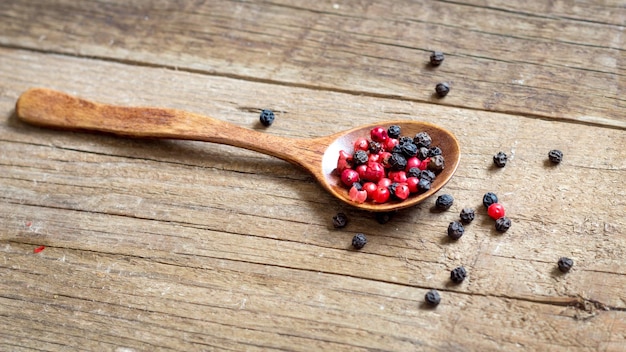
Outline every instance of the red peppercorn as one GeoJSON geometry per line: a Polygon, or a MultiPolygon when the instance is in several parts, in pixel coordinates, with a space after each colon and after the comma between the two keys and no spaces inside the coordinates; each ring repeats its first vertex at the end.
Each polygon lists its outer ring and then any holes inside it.
{"type": "Polygon", "coordinates": [[[359,179],[365,179],[366,169],[367,171],[367,165],[365,164],[360,164],[362,165],[358,165],[354,170],[358,173],[359,177],[359,179]]]}
{"type": "Polygon", "coordinates": [[[378,181],[377,185],[383,187],[388,187],[393,183],[390,178],[384,177],[378,181]]]}
{"type": "Polygon", "coordinates": [[[385,151],[391,152],[395,146],[399,144],[399,143],[398,139],[392,138],[388,138],[382,143],[384,143],[384,147],[385,151]]]}
{"type": "Polygon", "coordinates": [[[388,201],[390,197],[390,193],[388,188],[387,187],[379,186],[377,190],[373,196],[373,201],[377,203],[384,203],[388,201]]]}
{"type": "Polygon", "coordinates": [[[389,171],[388,174],[388,178],[393,182],[401,183],[405,183],[407,180],[406,172],[404,171],[389,171]]]}
{"type": "Polygon", "coordinates": [[[406,182],[410,192],[413,193],[417,193],[418,191],[419,178],[415,177],[408,177],[406,182]]]}
{"type": "Polygon", "coordinates": [[[363,184],[362,189],[366,191],[367,193],[367,198],[371,200],[373,197],[378,188],[378,186],[376,183],[372,182],[367,182],[363,184]]]}
{"type": "Polygon", "coordinates": [[[369,162],[367,165],[363,178],[368,181],[372,181],[376,182],[385,176],[385,172],[384,168],[382,164],[377,162],[369,162]]]}
{"type": "Polygon", "coordinates": [[[411,192],[410,191],[407,183],[398,183],[395,188],[394,197],[400,200],[404,200],[408,198],[411,192]]]}
{"type": "Polygon", "coordinates": [[[337,171],[340,175],[345,169],[348,169],[352,167],[351,162],[352,164],[352,158],[350,154],[342,150],[339,152],[339,156],[337,164],[337,171]]]}
{"type": "Polygon", "coordinates": [[[360,137],[362,138],[358,138],[354,143],[354,150],[356,151],[360,150],[367,151],[369,150],[369,142],[366,138],[360,137]]]}
{"type": "Polygon", "coordinates": [[[405,170],[407,171],[411,169],[412,168],[419,168],[420,165],[422,161],[418,159],[418,158],[414,156],[407,159],[407,166],[405,170]]]}
{"type": "Polygon", "coordinates": [[[376,142],[380,143],[384,142],[388,139],[387,130],[380,126],[378,126],[373,128],[370,132],[371,139],[376,142]]]}
{"type": "Polygon", "coordinates": [[[422,161],[421,161],[419,166],[417,167],[421,170],[425,170],[428,169],[428,165],[429,165],[431,159],[429,158],[427,158],[422,161]]]}
{"type": "Polygon", "coordinates": [[[364,203],[367,198],[367,191],[360,189],[355,186],[352,186],[349,191],[349,196],[351,200],[357,203],[364,203]]]}
{"type": "Polygon", "coordinates": [[[503,206],[499,203],[493,203],[488,207],[487,211],[489,216],[495,220],[496,220],[505,216],[505,210],[503,206]]]}
{"type": "Polygon", "coordinates": [[[352,169],[346,169],[342,172],[341,177],[341,179],[344,184],[348,187],[352,187],[354,183],[359,181],[359,177],[358,172],[352,169]]]}

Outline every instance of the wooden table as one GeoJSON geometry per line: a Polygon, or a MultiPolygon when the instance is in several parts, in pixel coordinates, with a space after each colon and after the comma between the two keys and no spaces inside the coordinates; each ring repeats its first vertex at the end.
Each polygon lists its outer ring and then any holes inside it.
{"type": "Polygon", "coordinates": [[[626,351],[626,115],[625,4],[623,0],[302,1],[133,1],[7,0],[0,2],[0,351],[174,351],[243,350],[353,351],[362,350],[425,351],[626,351]],[[430,121],[453,131],[461,142],[462,160],[455,177],[437,194],[450,193],[456,201],[449,211],[433,212],[434,197],[380,225],[373,214],[358,211],[330,197],[306,172],[283,161],[253,152],[209,143],[168,140],[134,140],[108,135],[58,131],[30,126],[16,119],[15,100],[30,87],[48,87],[100,102],[131,106],[160,106],[196,112],[270,134],[296,138],[323,136],[362,124],[397,119],[430,121]],[[482,204],[483,193],[496,192],[514,224],[507,233],[497,233],[482,204]],[[445,230],[465,206],[475,208],[477,216],[459,241],[448,241],[445,230]],[[276,111],[276,122],[266,130],[259,125],[259,112],[267,107],[276,111]],[[433,287],[441,293],[442,303],[433,310],[424,304],[424,294],[433,287]],[[450,284],[450,270],[463,264],[469,276],[461,285],[450,284]],[[356,232],[366,233],[369,243],[359,252],[349,247],[356,232]],[[441,100],[433,94],[436,82],[450,81],[451,93],[441,100]],[[344,211],[351,221],[345,229],[334,229],[331,217],[344,211]],[[506,168],[494,168],[491,157],[501,150],[510,155],[506,168]],[[431,50],[442,50],[447,57],[439,68],[428,65],[431,50]],[[568,274],[559,273],[556,261],[564,255],[576,263],[568,274]],[[564,161],[555,167],[546,160],[550,149],[562,149],[564,161]]]}

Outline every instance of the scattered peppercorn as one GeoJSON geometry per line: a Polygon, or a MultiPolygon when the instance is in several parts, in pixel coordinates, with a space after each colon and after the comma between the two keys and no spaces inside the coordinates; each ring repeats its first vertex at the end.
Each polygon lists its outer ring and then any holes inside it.
{"type": "Polygon", "coordinates": [[[554,149],[556,150],[551,150],[548,154],[549,159],[551,162],[556,164],[561,162],[563,157],[563,153],[559,150],[554,149]]]}
{"type": "Polygon", "coordinates": [[[448,229],[448,235],[451,239],[456,240],[457,240],[462,237],[464,233],[464,229],[463,225],[459,222],[458,221],[454,221],[449,224],[448,229]]]}
{"type": "Polygon", "coordinates": [[[506,232],[511,226],[511,221],[509,218],[505,217],[501,217],[495,221],[495,227],[497,231],[502,232],[506,232]]]}
{"type": "Polygon", "coordinates": [[[401,132],[401,127],[397,125],[391,125],[388,129],[387,131],[388,137],[392,138],[396,138],[396,139],[400,136],[401,132]]]}
{"type": "Polygon", "coordinates": [[[437,155],[430,158],[430,162],[428,164],[428,169],[433,171],[434,173],[438,173],[442,171],[445,167],[445,160],[443,156],[441,155],[437,155]]]}
{"type": "Polygon", "coordinates": [[[467,273],[464,267],[463,266],[459,266],[451,271],[450,277],[453,282],[456,283],[460,283],[467,277],[467,273]]]}
{"type": "Polygon", "coordinates": [[[393,216],[393,212],[379,212],[375,214],[375,216],[376,220],[381,224],[385,224],[391,220],[393,216]]]}
{"type": "Polygon", "coordinates": [[[438,51],[433,51],[430,56],[430,64],[434,66],[438,66],[443,62],[445,58],[443,53],[438,51]]]}
{"type": "Polygon", "coordinates": [[[460,214],[460,218],[463,223],[467,224],[473,221],[475,217],[475,213],[473,209],[469,208],[463,208],[460,214]]]}
{"type": "Polygon", "coordinates": [[[508,158],[506,154],[503,152],[499,152],[493,157],[493,161],[496,166],[501,168],[505,166],[507,162],[508,158]]]}
{"type": "Polygon", "coordinates": [[[558,267],[561,272],[565,273],[569,271],[572,267],[574,263],[572,259],[565,257],[561,257],[558,261],[558,267]]]}
{"type": "Polygon", "coordinates": [[[336,228],[342,228],[346,226],[348,221],[346,214],[339,212],[341,213],[338,213],[332,218],[333,222],[333,226],[336,228]]]}
{"type": "Polygon", "coordinates": [[[352,242],[352,246],[356,249],[361,249],[366,245],[367,241],[367,240],[366,236],[362,233],[358,233],[353,237],[352,242]]]}
{"type": "Polygon", "coordinates": [[[489,192],[488,192],[484,194],[483,199],[483,204],[487,209],[491,204],[499,202],[498,201],[498,198],[495,193],[489,192]]]}
{"type": "Polygon", "coordinates": [[[441,82],[443,83],[438,83],[435,88],[435,90],[438,96],[440,97],[444,97],[449,93],[450,89],[449,84],[445,82],[441,82]]]}
{"type": "Polygon", "coordinates": [[[271,125],[274,121],[275,117],[273,110],[263,109],[260,115],[260,121],[262,125],[267,127],[271,125]]]}
{"type": "Polygon", "coordinates": [[[487,212],[489,216],[495,220],[496,220],[505,216],[505,210],[503,206],[499,203],[493,203],[487,208],[487,212]]]}
{"type": "Polygon", "coordinates": [[[436,208],[442,210],[446,210],[450,208],[452,206],[454,199],[451,195],[447,194],[444,194],[437,197],[435,204],[436,208]]]}
{"type": "Polygon", "coordinates": [[[438,291],[434,289],[432,289],[425,294],[425,302],[432,306],[436,306],[440,303],[441,299],[440,295],[438,291]]]}

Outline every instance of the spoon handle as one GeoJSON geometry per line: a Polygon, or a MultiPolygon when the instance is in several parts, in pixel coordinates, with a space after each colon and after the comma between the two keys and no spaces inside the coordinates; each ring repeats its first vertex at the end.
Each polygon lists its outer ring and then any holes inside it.
{"type": "Polygon", "coordinates": [[[104,132],[133,137],[179,139],[202,141],[229,145],[243,148],[274,156],[310,169],[309,162],[321,160],[321,154],[309,140],[285,138],[240,127],[233,124],[197,114],[173,109],[145,107],[124,107],[92,102],[57,91],[41,88],[32,88],[21,95],[16,104],[16,113],[19,118],[34,125],[71,130],[83,130],[104,132]]]}

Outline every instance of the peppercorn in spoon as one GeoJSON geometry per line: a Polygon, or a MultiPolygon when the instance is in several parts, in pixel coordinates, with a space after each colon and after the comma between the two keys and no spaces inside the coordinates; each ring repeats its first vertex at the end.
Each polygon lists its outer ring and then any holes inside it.
{"type": "Polygon", "coordinates": [[[277,157],[308,170],[327,191],[340,200],[354,207],[373,212],[386,212],[416,205],[436,192],[448,182],[456,170],[460,159],[460,150],[458,141],[452,133],[431,123],[415,121],[387,121],[358,127],[328,136],[310,139],[291,139],[251,130],[212,118],[188,112],[173,109],[146,107],[124,107],[92,102],[53,90],[41,88],[33,88],[22,94],[16,103],[16,115],[24,121],[39,126],[72,130],[103,132],[132,137],[175,139],[192,140],[223,144],[244,148],[277,157]],[[390,126],[395,124],[401,128],[403,135],[414,135],[420,132],[427,132],[435,144],[440,148],[445,159],[445,167],[433,181],[429,190],[411,195],[406,200],[381,203],[369,201],[359,203],[351,200],[348,189],[343,183],[336,171],[340,150],[353,152],[355,140],[369,135],[374,126],[390,126]]]}

